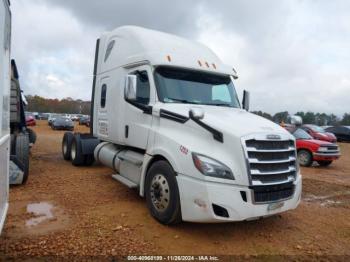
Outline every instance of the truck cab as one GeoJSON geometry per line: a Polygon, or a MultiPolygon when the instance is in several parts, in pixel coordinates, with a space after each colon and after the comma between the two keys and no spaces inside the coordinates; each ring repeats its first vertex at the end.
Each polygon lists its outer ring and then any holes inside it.
{"type": "Polygon", "coordinates": [[[296,159],[295,139],[283,128],[265,119],[248,112],[249,106],[249,93],[245,91],[242,103],[238,99],[234,84],[237,74],[233,68],[224,64],[211,50],[202,44],[164,33],[133,26],[125,26],[104,34],[97,40],[92,97],[91,127],[90,134],[66,134],[62,144],[63,156],[77,165],[90,164],[91,158],[114,169],[116,173],[113,177],[131,188],[137,188],[140,195],[145,197],[151,214],[161,223],[172,224],[180,221],[205,222],[220,222],[249,220],[272,215],[297,207],[300,200],[301,188],[301,177],[296,159]],[[95,156],[91,157],[92,148],[95,156]]]}

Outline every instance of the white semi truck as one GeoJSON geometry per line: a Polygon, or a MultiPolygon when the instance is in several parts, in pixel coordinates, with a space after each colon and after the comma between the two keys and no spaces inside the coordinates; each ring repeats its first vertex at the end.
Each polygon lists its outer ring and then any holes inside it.
{"type": "Polygon", "coordinates": [[[245,91],[242,104],[238,100],[234,85],[237,74],[233,68],[224,64],[211,50],[204,45],[169,34],[132,26],[124,26],[102,35],[97,41],[95,57],[90,134],[65,133],[62,143],[63,158],[72,160],[73,165],[91,165],[94,160],[115,170],[114,178],[130,188],[137,188],[140,196],[145,197],[151,215],[164,224],[173,224],[180,221],[205,222],[220,222],[249,220],[269,216],[296,208],[300,201],[302,182],[296,158],[295,140],[286,130],[271,122],[248,112],[249,106],[249,93],[245,91]]]}
{"type": "Polygon", "coordinates": [[[9,180],[9,170],[10,148],[10,107],[10,56],[11,22],[11,15],[9,6],[10,4],[8,0],[1,0],[0,3],[0,233],[1,233],[5,220],[8,208],[9,180]]]}

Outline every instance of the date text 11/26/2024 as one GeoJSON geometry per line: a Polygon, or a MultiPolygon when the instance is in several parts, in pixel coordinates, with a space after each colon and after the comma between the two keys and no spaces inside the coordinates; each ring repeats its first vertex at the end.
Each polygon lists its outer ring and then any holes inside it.
{"type": "Polygon", "coordinates": [[[209,256],[204,255],[200,256],[128,256],[127,259],[129,261],[219,261],[219,258],[216,256],[209,256]]]}

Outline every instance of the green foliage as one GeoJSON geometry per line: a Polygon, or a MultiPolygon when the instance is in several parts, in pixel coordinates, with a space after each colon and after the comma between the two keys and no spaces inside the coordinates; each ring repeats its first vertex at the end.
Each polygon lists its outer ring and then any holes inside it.
{"type": "Polygon", "coordinates": [[[274,115],[273,117],[273,121],[277,123],[283,123],[281,122],[287,123],[289,119],[289,115],[288,111],[282,111],[284,112],[279,112],[274,115]]]}
{"type": "Polygon", "coordinates": [[[273,118],[271,115],[265,112],[259,111],[255,111],[251,112],[257,115],[261,116],[267,119],[272,120],[273,118]]]}
{"type": "MultiPolygon", "coordinates": [[[[328,125],[332,126],[339,125],[349,125],[350,127],[350,113],[346,113],[344,114],[342,119],[339,119],[336,115],[332,114],[320,113],[309,112],[311,111],[305,112],[301,111],[294,114],[297,115],[301,117],[303,121],[304,124],[315,124],[320,126],[324,126],[328,125]]],[[[289,122],[291,115],[286,111],[277,113],[272,116],[269,114],[265,112],[261,111],[253,111],[254,114],[264,117],[275,122],[279,124],[282,122],[286,123],[290,123],[289,122]]]]}
{"type": "Polygon", "coordinates": [[[56,113],[79,114],[90,114],[91,105],[90,101],[74,100],[71,98],[66,98],[61,100],[55,99],[49,99],[38,96],[26,96],[28,104],[26,111],[34,112],[47,113],[56,113]]]}
{"type": "Polygon", "coordinates": [[[350,126],[350,113],[345,113],[343,116],[343,118],[341,122],[342,125],[350,126]]]}

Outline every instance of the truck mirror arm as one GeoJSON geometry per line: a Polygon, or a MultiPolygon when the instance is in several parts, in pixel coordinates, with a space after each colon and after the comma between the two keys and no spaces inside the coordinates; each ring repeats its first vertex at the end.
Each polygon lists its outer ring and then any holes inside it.
{"type": "Polygon", "coordinates": [[[211,127],[200,120],[196,118],[194,118],[192,114],[188,114],[190,115],[190,119],[192,120],[203,128],[207,130],[208,131],[213,134],[213,138],[219,142],[223,143],[224,141],[223,137],[223,133],[211,127]]]}
{"type": "Polygon", "coordinates": [[[143,113],[152,115],[152,106],[143,104],[135,101],[129,100],[126,99],[126,103],[127,102],[130,104],[143,111],[143,113]]]}

